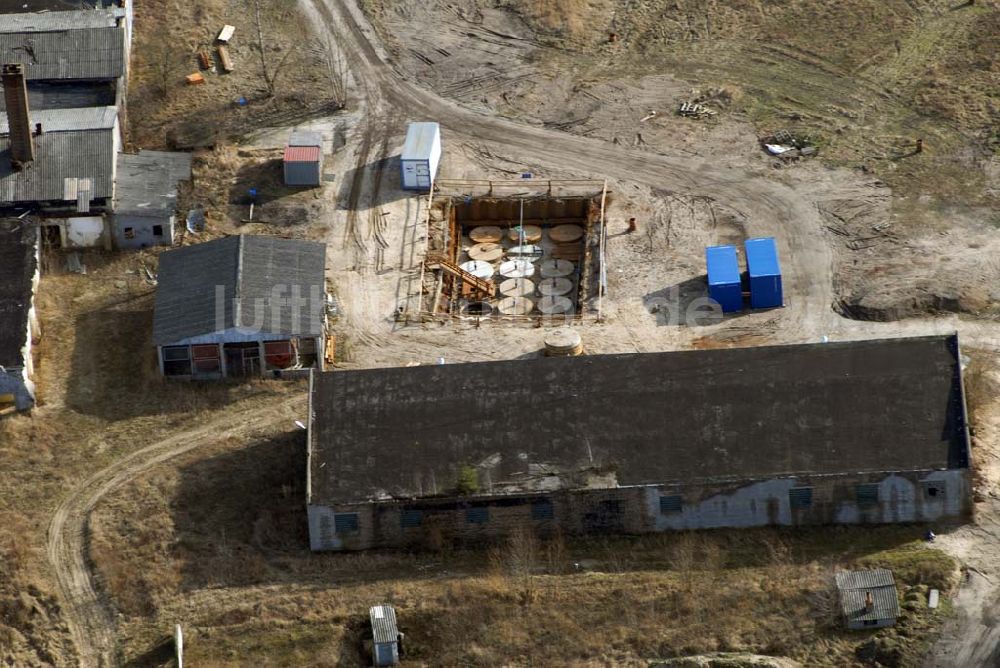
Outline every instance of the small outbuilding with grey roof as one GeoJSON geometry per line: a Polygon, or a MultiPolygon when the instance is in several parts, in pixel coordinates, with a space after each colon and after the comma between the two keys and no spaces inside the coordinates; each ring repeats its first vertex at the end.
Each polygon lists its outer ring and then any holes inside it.
{"type": "Polygon", "coordinates": [[[119,248],[139,248],[157,245],[169,245],[173,243],[178,201],[178,188],[180,182],[189,180],[191,176],[191,154],[179,152],[142,151],[135,154],[122,153],[118,155],[112,223],[112,232],[115,246],[119,248]]]}
{"type": "Polygon", "coordinates": [[[323,369],[326,335],[325,244],[257,235],[238,235],[172,250],[160,255],[153,330],[161,372],[166,376],[199,379],[228,377],[287,376],[309,368],[323,369]]]}
{"type": "Polygon", "coordinates": [[[894,625],[900,612],[897,591],[892,572],[886,568],[854,571],[842,571],[835,574],[842,614],[847,628],[857,630],[886,627],[894,625]]]}
{"type": "Polygon", "coordinates": [[[370,608],[369,615],[372,631],[372,657],[374,666],[393,666],[398,664],[400,656],[399,643],[401,635],[398,630],[395,610],[391,605],[383,604],[370,608]]]}

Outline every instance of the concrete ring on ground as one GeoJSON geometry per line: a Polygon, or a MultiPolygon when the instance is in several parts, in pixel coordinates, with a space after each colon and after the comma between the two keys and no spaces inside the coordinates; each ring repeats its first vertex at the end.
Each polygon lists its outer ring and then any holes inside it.
{"type": "Polygon", "coordinates": [[[555,295],[549,295],[541,298],[537,305],[539,310],[544,314],[549,315],[564,314],[572,312],[573,306],[572,300],[567,297],[555,295]]]}
{"type": "Polygon", "coordinates": [[[574,265],[571,261],[559,259],[549,259],[542,262],[540,266],[540,271],[543,278],[564,277],[570,275],[574,270],[574,265]]]}
{"type": "Polygon", "coordinates": [[[546,356],[575,356],[583,353],[582,339],[578,331],[569,327],[560,327],[546,334],[544,341],[546,356]]]}
{"type": "Polygon", "coordinates": [[[471,247],[468,251],[468,255],[472,260],[490,262],[498,260],[503,256],[503,248],[499,243],[493,242],[481,242],[471,247]]]}
{"type": "Polygon", "coordinates": [[[505,278],[526,278],[532,276],[535,272],[535,266],[528,260],[520,259],[518,260],[512,260],[502,263],[499,270],[501,275],[505,278]]]}
{"type": "Polygon", "coordinates": [[[528,278],[509,278],[500,283],[499,290],[502,295],[512,297],[521,297],[534,295],[535,289],[535,284],[528,278]]]}
{"type": "MultiPolygon", "coordinates": [[[[542,227],[535,225],[523,225],[524,232],[523,235],[525,242],[529,243],[533,243],[541,240],[542,236],[542,227]]],[[[508,238],[512,241],[519,242],[521,237],[518,225],[513,225],[508,231],[508,238]]]]}
{"type": "Polygon", "coordinates": [[[558,225],[549,230],[549,238],[555,243],[570,243],[580,240],[584,234],[584,230],[580,225],[567,224],[558,225]]]}
{"type": "Polygon", "coordinates": [[[476,243],[499,243],[503,236],[503,230],[497,226],[482,226],[473,228],[469,233],[469,238],[476,243]]]}
{"type": "Polygon", "coordinates": [[[471,260],[461,264],[459,268],[479,278],[486,279],[492,278],[495,272],[494,267],[488,262],[477,260],[471,260]]]}
{"type": "Polygon", "coordinates": [[[527,315],[533,310],[535,305],[533,300],[527,297],[505,297],[498,302],[497,307],[497,311],[503,315],[527,315]]]}
{"type": "Polygon", "coordinates": [[[552,277],[550,278],[545,278],[539,283],[538,288],[540,294],[544,296],[555,296],[564,295],[570,292],[573,287],[573,282],[569,278],[561,277],[552,277]]]}

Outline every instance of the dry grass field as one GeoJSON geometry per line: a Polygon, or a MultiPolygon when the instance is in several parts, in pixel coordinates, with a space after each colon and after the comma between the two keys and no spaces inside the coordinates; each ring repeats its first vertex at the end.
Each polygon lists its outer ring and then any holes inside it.
{"type": "Polygon", "coordinates": [[[92,518],[92,551],[99,575],[122,617],[122,650],[127,660],[154,655],[174,622],[185,624],[189,660],[199,665],[238,666],[252,655],[258,665],[366,666],[363,642],[367,606],[387,600],[397,608],[413,665],[642,665],[645,659],[722,651],[789,656],[811,666],[847,666],[868,634],[843,633],[838,623],[831,576],[837,566],[891,566],[899,579],[906,612],[898,628],[877,634],[880,650],[902,667],[920,653],[947,612],[926,610],[927,586],[949,591],[958,581],[955,561],[919,541],[919,529],[906,527],[731,531],[639,537],[559,538],[546,542],[521,534],[500,545],[321,556],[308,551],[304,515],[302,434],[292,432],[221,444],[154,470],[105,501],[92,518]]]}

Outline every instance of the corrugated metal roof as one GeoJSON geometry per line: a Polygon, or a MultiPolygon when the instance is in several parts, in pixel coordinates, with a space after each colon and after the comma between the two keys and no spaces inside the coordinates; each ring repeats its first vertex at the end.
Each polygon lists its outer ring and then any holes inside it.
{"type": "Polygon", "coordinates": [[[315,146],[287,146],[284,153],[284,162],[319,162],[321,155],[321,151],[319,147],[315,146]]]}
{"type": "Polygon", "coordinates": [[[740,271],[735,247],[729,245],[706,247],[706,260],[709,285],[727,285],[740,282],[740,271]]]}
{"type": "Polygon", "coordinates": [[[291,134],[288,144],[290,146],[309,146],[322,147],[322,137],[319,132],[309,131],[294,131],[291,134]]]}
{"type": "Polygon", "coordinates": [[[395,612],[393,606],[382,604],[384,605],[373,606],[370,610],[370,619],[373,635],[373,641],[377,644],[393,642],[397,642],[398,638],[398,630],[395,612]]]}
{"type": "Polygon", "coordinates": [[[308,336],[319,336],[322,332],[323,293],[325,289],[325,244],[255,235],[238,235],[169,251],[160,255],[154,318],[153,337],[156,344],[163,345],[239,326],[258,326],[266,333],[308,336]],[[307,303],[300,307],[293,306],[288,299],[272,300],[274,286],[283,287],[279,297],[288,297],[295,288],[307,303]],[[216,310],[216,285],[224,290],[224,310],[220,315],[216,310]],[[314,288],[318,290],[318,299],[311,299],[314,288]],[[234,299],[238,304],[239,316],[234,309],[234,299]],[[292,322],[297,313],[298,322],[292,322]]]}
{"type": "Polygon", "coordinates": [[[63,200],[65,178],[88,178],[92,180],[91,198],[96,199],[110,198],[113,193],[112,177],[115,158],[115,139],[113,129],[47,132],[34,138],[36,158],[21,171],[14,171],[9,160],[10,141],[8,135],[0,135],[0,204],[54,200],[63,200]]]}
{"type": "MultiPolygon", "coordinates": [[[[33,132],[36,124],[41,123],[43,133],[86,130],[93,130],[110,129],[114,127],[117,117],[117,109],[113,106],[93,107],[63,109],[30,110],[30,120],[33,132]]],[[[0,136],[10,133],[7,112],[0,112],[0,136]]]]}
{"type": "Polygon", "coordinates": [[[431,482],[452,479],[457,461],[497,461],[488,471],[492,480],[517,480],[539,465],[569,474],[564,483],[571,487],[582,461],[593,467],[613,466],[619,486],[767,478],[815,474],[930,470],[968,467],[968,449],[958,375],[957,336],[926,337],[656,353],[603,355],[339,371],[313,376],[311,502],[332,505],[386,497],[413,497],[436,493],[431,482]],[[444,408],[465,400],[471,387],[477,388],[475,401],[463,403],[463,420],[441,423],[444,408]],[[560,420],[530,409],[540,402],[561,407],[560,420]]]}
{"type": "Polygon", "coordinates": [[[836,574],[836,581],[838,588],[844,590],[859,589],[863,589],[875,587],[894,586],[894,577],[891,570],[886,569],[867,569],[869,570],[847,571],[841,571],[836,574]]]}
{"type": "Polygon", "coordinates": [[[401,160],[418,160],[429,159],[433,145],[440,133],[439,123],[434,122],[417,122],[409,124],[402,152],[401,160]]]}
{"type": "Polygon", "coordinates": [[[897,592],[891,571],[884,569],[874,569],[870,570],[837,572],[836,578],[840,599],[842,613],[850,621],[869,621],[895,619],[900,612],[897,592]],[[870,593],[873,606],[867,607],[867,597],[870,593]]]}
{"type": "Polygon", "coordinates": [[[0,21],[0,33],[24,33],[110,27],[116,27],[116,12],[112,9],[88,9],[48,12],[21,13],[4,15],[0,21]]]}
{"type": "Polygon", "coordinates": [[[117,160],[114,209],[115,213],[126,213],[136,215],[151,215],[163,212],[172,213],[176,208],[178,183],[191,178],[191,157],[190,153],[149,151],[143,151],[137,154],[119,154],[117,160]]]}
{"type": "Polygon", "coordinates": [[[0,223],[0,366],[15,368],[24,364],[23,351],[26,341],[29,313],[32,303],[32,285],[36,267],[36,255],[37,233],[35,226],[27,221],[15,219],[2,219],[0,223]]]}
{"type": "Polygon", "coordinates": [[[745,249],[748,272],[751,277],[781,275],[775,238],[769,237],[747,240],[744,245],[745,249]]]}
{"type": "Polygon", "coordinates": [[[25,76],[28,81],[43,80],[88,79],[116,79],[125,72],[125,29],[121,27],[101,27],[39,32],[0,33],[0,61],[7,63],[22,63],[25,67],[25,76]]]}

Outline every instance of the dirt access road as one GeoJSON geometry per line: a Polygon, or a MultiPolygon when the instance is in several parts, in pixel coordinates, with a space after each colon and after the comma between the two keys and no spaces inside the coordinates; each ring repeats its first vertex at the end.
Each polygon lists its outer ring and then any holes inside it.
{"type": "MultiPolygon", "coordinates": [[[[788,186],[764,177],[698,158],[649,153],[479,114],[442,99],[410,83],[403,74],[390,67],[376,45],[373,32],[356,10],[341,0],[300,0],[300,6],[314,20],[318,32],[332,34],[346,53],[354,75],[363,88],[366,124],[356,172],[351,191],[347,225],[356,225],[359,211],[369,207],[380,187],[381,158],[385,157],[391,120],[404,115],[435,118],[453,132],[486,141],[502,143],[513,151],[584,174],[593,174],[711,197],[740,210],[752,234],[776,234],[789,246],[785,268],[797,300],[784,326],[806,338],[831,330],[863,335],[872,324],[846,322],[832,311],[833,254],[823,239],[821,218],[812,200],[788,186]]],[[[111,611],[98,594],[87,561],[86,528],[90,512],[103,496],[158,464],[190,450],[251,429],[301,415],[304,399],[289,399],[251,418],[241,415],[216,419],[137,451],[86,480],[66,497],[49,523],[48,556],[56,572],[66,613],[82,666],[116,665],[115,624],[111,611]]],[[[366,333],[367,345],[388,343],[389,327],[380,325],[366,333]]],[[[974,325],[978,342],[996,344],[996,327],[974,325]]],[[[964,656],[975,657],[982,640],[969,636],[964,656]]],[[[987,539],[1000,548],[996,532],[986,531],[987,539]]],[[[996,592],[992,585],[977,601],[996,592]]],[[[357,252],[367,254],[369,249],[360,244],[357,252]]],[[[922,324],[910,323],[896,331],[922,324]]]]}
{"type": "Polygon", "coordinates": [[[117,665],[115,622],[112,611],[95,587],[94,574],[88,562],[87,531],[90,514],[98,502],[106,495],[155,466],[189,451],[256,429],[283,422],[289,424],[306,413],[306,397],[292,397],[252,415],[225,415],[136,451],[93,475],[75,488],[60,504],[49,524],[47,544],[48,558],[55,571],[61,594],[65,617],[75,644],[80,665],[101,667],[117,665]]]}

